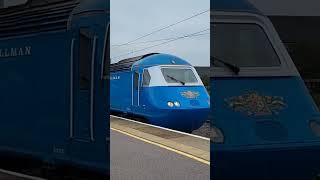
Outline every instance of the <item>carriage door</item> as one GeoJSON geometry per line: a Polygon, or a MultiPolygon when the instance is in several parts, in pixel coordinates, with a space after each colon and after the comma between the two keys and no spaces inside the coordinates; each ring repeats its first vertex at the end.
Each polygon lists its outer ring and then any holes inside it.
{"type": "Polygon", "coordinates": [[[93,115],[93,89],[94,91],[93,83],[93,79],[95,60],[95,55],[96,39],[90,28],[81,28],[76,34],[74,49],[73,76],[72,88],[73,90],[73,115],[71,127],[73,128],[71,132],[71,136],[76,139],[81,140],[92,140],[93,136],[93,124],[92,124],[94,116],[93,115]]]}
{"type": "Polygon", "coordinates": [[[133,78],[132,95],[133,95],[132,98],[132,107],[133,105],[132,110],[136,111],[139,106],[140,102],[139,103],[140,99],[140,85],[139,87],[140,81],[140,75],[138,71],[134,71],[133,74],[133,78]]]}

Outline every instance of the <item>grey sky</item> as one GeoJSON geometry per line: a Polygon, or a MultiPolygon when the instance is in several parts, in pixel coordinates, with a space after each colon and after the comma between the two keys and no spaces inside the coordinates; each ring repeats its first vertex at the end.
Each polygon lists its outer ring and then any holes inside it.
{"type": "MultiPolygon", "coordinates": [[[[200,12],[210,9],[210,0],[160,0],[162,1],[154,0],[111,0],[111,45],[122,44],[137,38],[151,32],[189,17],[200,12]]],[[[188,60],[192,64],[198,66],[209,66],[210,62],[210,31],[200,33],[205,35],[179,40],[165,45],[156,47],[145,51],[123,56],[116,58],[112,58],[123,54],[157,44],[162,43],[160,42],[144,44],[136,44],[128,46],[117,47],[113,46],[111,48],[111,54],[112,62],[116,62],[122,59],[152,52],[158,52],[172,54],[188,60]]],[[[167,38],[182,36],[210,28],[209,20],[210,22],[209,12],[206,13],[197,17],[145,38],[136,42],[142,42],[167,38]]]]}
{"type": "Polygon", "coordinates": [[[257,6],[255,7],[257,7],[267,15],[279,15],[300,16],[320,16],[320,1],[318,0],[248,0],[251,2],[257,6]]]}

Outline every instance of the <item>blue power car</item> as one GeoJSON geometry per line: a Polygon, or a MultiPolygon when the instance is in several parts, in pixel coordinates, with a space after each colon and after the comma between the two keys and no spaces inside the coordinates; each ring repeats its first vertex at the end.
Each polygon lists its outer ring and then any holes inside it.
{"type": "Polygon", "coordinates": [[[109,81],[107,77],[109,72],[109,1],[101,0],[48,0],[44,1],[30,0],[22,5],[0,9],[0,117],[0,155],[8,154],[41,162],[44,167],[75,167],[97,172],[108,175],[109,171],[109,113],[106,108],[109,104],[109,81]]]}
{"type": "Polygon", "coordinates": [[[211,0],[211,57],[213,69],[211,79],[212,125],[217,131],[219,136],[212,139],[211,144],[211,179],[242,179],[249,180],[254,179],[265,180],[291,179],[289,180],[315,179],[320,172],[320,124],[319,111],[286,49],[269,19],[251,4],[244,0],[211,0]]]}
{"type": "Polygon", "coordinates": [[[111,79],[110,84],[111,92],[110,107],[111,111],[125,113],[139,118],[151,124],[186,132],[190,132],[201,127],[203,123],[207,120],[209,111],[210,104],[209,96],[201,80],[194,67],[184,60],[180,58],[171,55],[154,53],[123,60],[111,65],[111,79]]]}

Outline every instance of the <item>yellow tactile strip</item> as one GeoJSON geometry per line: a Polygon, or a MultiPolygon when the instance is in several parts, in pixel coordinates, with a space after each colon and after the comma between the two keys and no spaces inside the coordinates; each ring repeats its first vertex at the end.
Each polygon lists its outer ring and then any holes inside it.
{"type": "Polygon", "coordinates": [[[110,127],[117,130],[121,131],[146,140],[177,150],[203,160],[206,164],[210,164],[210,141],[203,139],[174,132],[169,131],[164,129],[159,129],[142,124],[124,120],[125,119],[114,117],[110,117],[110,127]]]}

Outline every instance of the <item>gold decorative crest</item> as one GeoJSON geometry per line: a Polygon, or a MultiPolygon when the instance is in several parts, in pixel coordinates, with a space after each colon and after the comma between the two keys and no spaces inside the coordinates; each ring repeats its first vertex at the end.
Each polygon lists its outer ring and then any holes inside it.
{"type": "Polygon", "coordinates": [[[283,97],[275,96],[267,96],[261,95],[257,92],[249,92],[243,95],[229,98],[225,99],[226,104],[227,103],[228,107],[232,109],[237,112],[241,112],[248,116],[254,117],[258,117],[275,115],[279,114],[281,110],[285,109],[288,106],[285,102],[283,97]]]}
{"type": "Polygon", "coordinates": [[[183,91],[185,92],[181,92],[181,94],[182,96],[190,99],[195,99],[196,98],[201,94],[199,92],[187,91],[183,91]]]}

